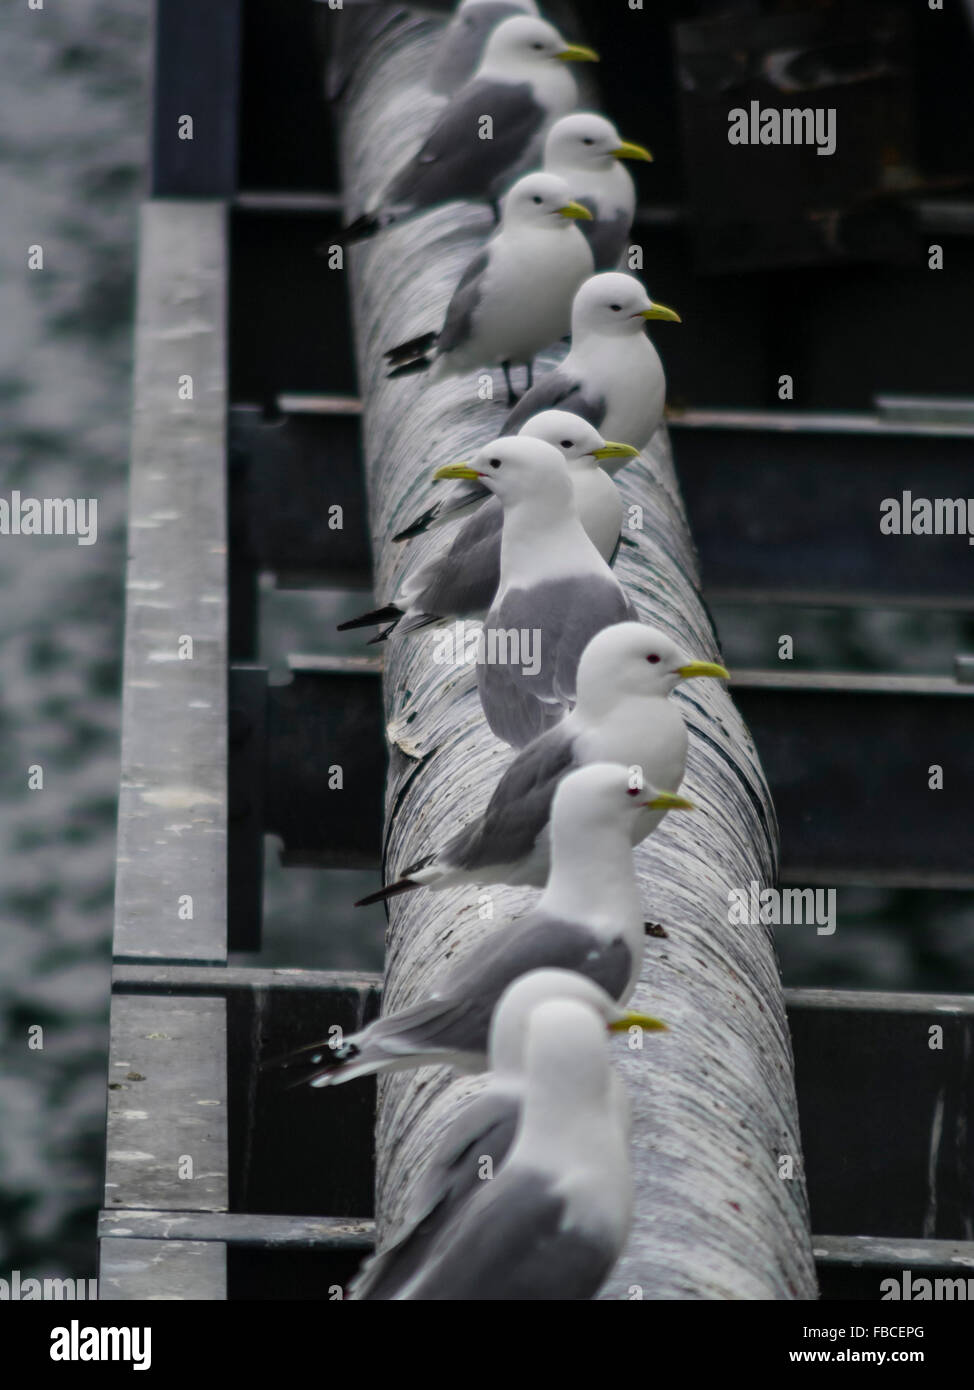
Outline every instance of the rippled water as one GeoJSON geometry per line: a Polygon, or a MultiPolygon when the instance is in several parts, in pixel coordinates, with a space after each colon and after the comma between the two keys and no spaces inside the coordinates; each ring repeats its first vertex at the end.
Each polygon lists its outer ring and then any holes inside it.
{"type": "Polygon", "coordinates": [[[135,214],[144,161],[148,6],[140,0],[73,0],[32,12],[23,4],[5,4],[0,20],[0,442],[4,496],[17,487],[25,496],[98,498],[98,543],[83,548],[71,537],[0,537],[0,844],[2,848],[0,970],[3,1066],[0,1076],[0,1274],[14,1268],[80,1277],[93,1269],[92,1222],[98,1195],[104,1110],[104,1059],[118,743],[118,659],[121,628],[135,214]],[[27,1028],[43,1025],[43,1052],[27,1049],[27,1028]],[[30,245],[43,247],[43,270],[26,269],[30,245]],[[43,789],[28,791],[28,767],[43,767],[43,789]]]}

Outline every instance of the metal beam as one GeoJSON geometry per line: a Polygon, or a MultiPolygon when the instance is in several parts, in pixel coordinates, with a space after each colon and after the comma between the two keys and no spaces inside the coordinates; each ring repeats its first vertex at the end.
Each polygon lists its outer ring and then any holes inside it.
{"type": "Polygon", "coordinates": [[[155,201],[142,207],[135,354],[134,422],[130,476],[129,531],[114,949],[116,958],[218,961],[226,956],[227,603],[225,462],[226,452],[226,257],[224,208],[219,202],[155,201]]]}
{"type": "Polygon", "coordinates": [[[155,0],[155,56],[151,168],[151,194],[156,197],[228,197],[235,191],[237,172],[238,87],[241,52],[241,0],[209,0],[202,6],[195,0],[155,0]]]}

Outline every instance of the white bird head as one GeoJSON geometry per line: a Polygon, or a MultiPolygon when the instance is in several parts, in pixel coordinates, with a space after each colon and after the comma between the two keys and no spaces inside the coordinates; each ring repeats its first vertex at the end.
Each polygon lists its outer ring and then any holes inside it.
{"type": "Polygon", "coordinates": [[[623,622],[604,628],[591,639],[580,658],[577,677],[577,706],[584,713],[606,713],[625,697],[666,697],[682,680],[696,677],[729,678],[729,674],[721,664],[692,660],[672,638],[658,628],[636,622],[623,622]]]}
{"type": "Polygon", "coordinates": [[[568,229],[575,220],[591,220],[591,212],[580,203],[573,201],[569,184],[556,174],[535,172],[523,177],[513,184],[503,200],[502,225],[506,230],[512,227],[546,226],[568,229]]]}
{"type": "Polygon", "coordinates": [[[455,12],[457,16],[466,15],[469,11],[488,6],[492,6],[502,3],[513,10],[518,10],[529,15],[538,15],[538,8],[534,0],[462,0],[455,12]]]}
{"type": "Polygon", "coordinates": [[[595,427],[578,415],[566,411],[548,410],[531,417],[519,430],[519,436],[541,439],[559,449],[569,465],[576,464],[596,468],[605,459],[637,457],[639,451],[631,445],[606,441],[595,427]]]}
{"type": "Polygon", "coordinates": [[[504,20],[493,30],[485,48],[484,55],[478,73],[487,75],[508,76],[523,72],[526,76],[538,71],[538,65],[553,61],[598,61],[594,51],[581,45],[569,44],[553,25],[538,17],[517,15],[504,20]]]}
{"type": "Polygon", "coordinates": [[[612,763],[592,763],[567,774],[559,784],[552,801],[551,830],[554,847],[577,845],[580,857],[608,828],[630,844],[632,821],[645,809],[662,811],[695,809],[692,803],[674,793],[663,791],[645,782],[639,770],[612,763]]]}
{"type": "Polygon", "coordinates": [[[644,147],[623,140],[613,123],[599,114],[586,112],[572,114],[562,117],[553,124],[545,141],[543,162],[545,169],[560,173],[578,170],[610,168],[615,160],[624,159],[651,161],[652,156],[644,147]]]}
{"type": "Polygon", "coordinates": [[[548,509],[560,506],[572,509],[572,486],[564,456],[558,449],[542,440],[517,435],[499,438],[480,450],[470,461],[439,468],[434,475],[434,479],[458,479],[479,481],[500,499],[505,509],[523,502],[540,502],[548,509]]]}
{"type": "Polygon", "coordinates": [[[552,968],[535,970],[523,975],[508,986],[495,1008],[490,1027],[489,1054],[491,1071],[521,1074],[524,1066],[524,1049],[530,1016],[539,1005],[554,1000],[572,1000],[581,1002],[595,1012],[610,1032],[620,1032],[637,1025],[648,1031],[665,1031],[666,1026],[654,1017],[625,1011],[609,994],[593,981],[573,971],[552,968]]]}
{"type": "Polygon", "coordinates": [[[647,320],[658,319],[680,323],[679,315],[665,305],[654,303],[639,280],[628,274],[613,271],[592,276],[582,284],[575,296],[572,312],[572,341],[590,334],[601,336],[634,336],[642,331],[647,320]]]}

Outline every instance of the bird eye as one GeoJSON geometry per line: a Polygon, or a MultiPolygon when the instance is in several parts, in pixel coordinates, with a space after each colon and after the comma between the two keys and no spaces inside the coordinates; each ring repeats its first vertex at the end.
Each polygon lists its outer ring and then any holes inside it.
{"type": "Polygon", "coordinates": [[[566,440],[562,440],[560,447],[566,449],[573,447],[573,441],[566,440]]]}
{"type": "MultiPolygon", "coordinates": [[[[494,458],[489,460],[489,467],[494,469],[498,469],[501,465],[501,460],[494,458]]],[[[657,660],[660,658],[656,658],[657,660]]]]}
{"type": "Polygon", "coordinates": [[[541,204],[543,200],[541,196],[535,195],[532,200],[536,204],[541,204]]]}
{"type": "Polygon", "coordinates": [[[589,137],[583,137],[582,143],[587,146],[591,146],[595,143],[594,139],[589,137]]]}
{"type": "Polygon", "coordinates": [[[543,43],[537,42],[532,45],[533,49],[538,51],[542,51],[544,47],[543,43]]]}
{"type": "Polygon", "coordinates": [[[619,312],[621,309],[621,305],[613,304],[608,307],[614,312],[619,312]]]}
{"type": "Polygon", "coordinates": [[[651,654],[647,656],[647,661],[651,664],[658,664],[661,658],[658,654],[651,654]]]}

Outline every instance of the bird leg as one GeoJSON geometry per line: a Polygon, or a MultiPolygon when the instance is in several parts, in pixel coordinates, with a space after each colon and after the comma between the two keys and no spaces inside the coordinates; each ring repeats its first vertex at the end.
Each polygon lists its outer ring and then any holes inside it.
{"type": "Polygon", "coordinates": [[[513,389],[510,372],[511,364],[509,360],[501,363],[507,388],[508,396],[508,406],[512,407],[517,404],[519,398],[513,389]]]}
{"type": "Polygon", "coordinates": [[[533,359],[529,359],[526,365],[526,391],[531,390],[533,383],[533,359]]]}
{"type": "Polygon", "coordinates": [[[493,217],[495,226],[499,225],[501,220],[501,216],[499,200],[496,198],[489,199],[489,204],[493,217]]]}

